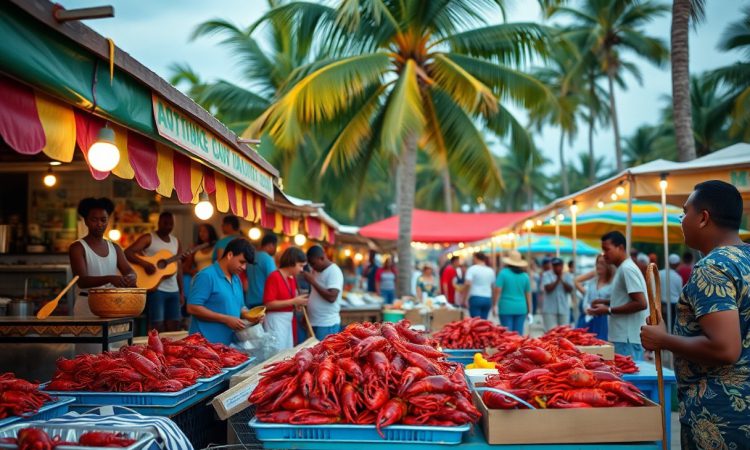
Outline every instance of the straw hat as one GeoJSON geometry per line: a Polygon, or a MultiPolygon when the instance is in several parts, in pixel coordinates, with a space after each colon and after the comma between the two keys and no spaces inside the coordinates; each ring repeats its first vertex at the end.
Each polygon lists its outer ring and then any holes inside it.
{"type": "Polygon", "coordinates": [[[519,251],[514,250],[510,252],[508,257],[503,257],[502,260],[503,264],[516,267],[524,268],[528,266],[528,262],[523,259],[519,251]]]}

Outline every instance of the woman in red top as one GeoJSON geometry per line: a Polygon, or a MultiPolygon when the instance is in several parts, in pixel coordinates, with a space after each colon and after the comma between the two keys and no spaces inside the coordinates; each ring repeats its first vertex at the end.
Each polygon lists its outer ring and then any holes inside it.
{"type": "Polygon", "coordinates": [[[279,350],[288,349],[294,347],[293,332],[294,307],[308,305],[308,294],[302,295],[297,295],[296,276],[302,271],[307,260],[304,252],[296,247],[288,247],[281,256],[278,270],[270,274],[265,283],[263,302],[267,310],[264,325],[265,330],[276,337],[279,350]]]}

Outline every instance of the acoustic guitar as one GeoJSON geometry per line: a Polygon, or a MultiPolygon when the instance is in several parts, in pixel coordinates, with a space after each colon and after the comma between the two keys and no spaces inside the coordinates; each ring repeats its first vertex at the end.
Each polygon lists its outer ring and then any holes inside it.
{"type": "Polygon", "coordinates": [[[161,250],[151,256],[139,255],[140,259],[150,263],[156,267],[156,271],[150,275],[146,272],[145,268],[136,263],[130,264],[137,277],[136,284],[138,288],[144,288],[150,291],[155,289],[163,279],[173,275],[177,272],[179,262],[184,258],[202,249],[212,246],[214,243],[205,243],[194,247],[178,255],[174,255],[167,250],[161,250]]]}

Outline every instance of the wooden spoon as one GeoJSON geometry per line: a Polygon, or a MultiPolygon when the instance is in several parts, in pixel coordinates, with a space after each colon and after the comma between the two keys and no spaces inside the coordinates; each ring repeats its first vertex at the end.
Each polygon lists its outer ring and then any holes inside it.
{"type": "Polygon", "coordinates": [[[50,301],[43,306],[36,315],[37,319],[43,320],[47,318],[56,308],[60,300],[63,296],[78,280],[79,276],[75,275],[73,278],[64,289],[60,292],[56,298],[50,301]]]}

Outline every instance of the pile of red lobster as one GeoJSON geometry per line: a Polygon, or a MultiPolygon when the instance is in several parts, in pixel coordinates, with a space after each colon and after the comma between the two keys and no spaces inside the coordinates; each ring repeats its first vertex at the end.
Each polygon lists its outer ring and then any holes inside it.
{"type": "Polygon", "coordinates": [[[39,409],[47,402],[53,400],[48,394],[39,390],[39,385],[25,380],[16,378],[13,373],[8,372],[0,375],[0,420],[12,415],[17,416],[28,416],[36,414],[39,409]]]}
{"type": "Polygon", "coordinates": [[[587,346],[610,345],[609,342],[597,338],[595,333],[591,333],[582,328],[572,328],[569,326],[561,325],[551,329],[540,338],[542,340],[556,339],[561,337],[566,339],[575,345],[582,346],[587,346]]]}
{"type": "Polygon", "coordinates": [[[453,322],[446,324],[443,329],[432,335],[440,344],[442,348],[449,349],[474,349],[497,348],[522,342],[524,338],[517,333],[510,331],[506,328],[484,319],[476,317],[453,322]]]}
{"type": "Polygon", "coordinates": [[[19,450],[52,450],[59,446],[105,447],[118,448],[128,447],[134,444],[136,440],[127,438],[124,434],[111,432],[102,432],[94,431],[81,434],[77,442],[73,442],[63,441],[59,436],[51,437],[43,430],[36,428],[24,428],[18,431],[17,438],[1,438],[0,443],[10,444],[14,444],[18,446],[19,450]]]}
{"type": "Polygon", "coordinates": [[[462,367],[458,364],[444,361],[445,355],[436,349],[436,342],[411,329],[408,320],[395,324],[354,323],[339,333],[330,336],[312,348],[300,350],[293,358],[267,365],[258,385],[248,399],[250,403],[257,405],[256,415],[259,421],[296,424],[327,424],[332,423],[375,424],[382,437],[381,427],[395,424],[452,426],[476,422],[481,416],[472,403],[462,367]]]}
{"type": "Polygon", "coordinates": [[[201,334],[195,334],[177,341],[159,337],[157,331],[153,330],[149,333],[148,344],[126,346],[115,352],[106,352],[99,354],[83,354],[71,359],[60,358],[57,362],[57,369],[52,380],[45,389],[52,391],[144,392],[175,392],[195,384],[197,379],[210,377],[221,373],[223,367],[233,367],[247,360],[248,356],[224,345],[209,343],[201,334]]]}
{"type": "Polygon", "coordinates": [[[631,356],[627,356],[616,354],[615,355],[614,363],[619,371],[623,374],[630,374],[640,372],[638,367],[631,356]]]}
{"type": "MultiPolygon", "coordinates": [[[[486,380],[487,387],[496,388],[511,394],[527,402],[537,408],[574,408],[628,406],[639,406],[645,403],[643,395],[636,387],[620,378],[618,370],[612,362],[604,361],[600,356],[582,353],[566,338],[556,338],[543,341],[532,339],[526,340],[521,347],[497,361],[498,374],[489,376],[486,380]]],[[[510,409],[523,406],[519,401],[497,392],[486,391],[481,395],[485,403],[489,408],[510,409]]]]}

